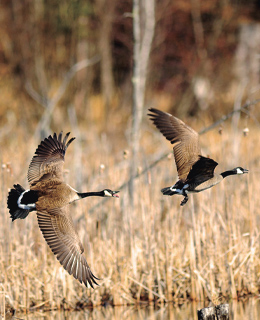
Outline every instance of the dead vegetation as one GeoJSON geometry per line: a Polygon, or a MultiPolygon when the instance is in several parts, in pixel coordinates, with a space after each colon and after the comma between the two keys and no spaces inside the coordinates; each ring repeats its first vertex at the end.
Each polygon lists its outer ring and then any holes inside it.
{"type": "MultiPolygon", "coordinates": [[[[136,179],[134,211],[129,204],[129,196],[127,187],[121,188],[120,201],[102,201],[93,198],[71,205],[72,215],[85,248],[86,257],[93,272],[100,278],[100,286],[94,290],[85,288],[65,272],[48,248],[37,226],[36,214],[31,213],[27,219],[11,222],[6,205],[7,191],[17,181],[27,187],[26,177],[28,165],[38,142],[32,137],[25,142],[21,134],[9,140],[9,145],[1,146],[1,181],[0,198],[1,202],[0,223],[0,280],[1,286],[0,305],[17,310],[79,309],[107,304],[116,305],[136,304],[151,301],[161,304],[171,301],[179,303],[189,300],[202,300],[225,301],[259,293],[260,252],[259,237],[260,199],[258,195],[259,185],[259,166],[258,129],[250,120],[250,130],[246,137],[243,132],[247,120],[241,119],[236,128],[224,123],[221,136],[216,129],[208,133],[201,138],[202,149],[205,144],[209,149],[203,149],[203,154],[211,156],[222,164],[219,170],[240,165],[250,170],[249,175],[228,178],[220,185],[192,197],[190,203],[183,208],[179,206],[180,196],[163,197],[159,189],[176,181],[176,171],[171,157],[163,160],[150,170],[136,179]]],[[[75,187],[76,177],[81,176],[81,190],[93,190],[108,187],[115,189],[129,180],[129,165],[132,157],[122,149],[114,148],[118,141],[89,131],[80,126],[78,141],[81,151],[80,160],[75,152],[76,147],[72,145],[67,152],[65,166],[68,170],[65,179],[75,187]],[[82,164],[79,171],[78,163],[79,159],[82,164]]],[[[148,120],[144,119],[138,170],[141,171],[148,167],[159,155],[171,150],[169,145],[151,125],[148,120]]]]}

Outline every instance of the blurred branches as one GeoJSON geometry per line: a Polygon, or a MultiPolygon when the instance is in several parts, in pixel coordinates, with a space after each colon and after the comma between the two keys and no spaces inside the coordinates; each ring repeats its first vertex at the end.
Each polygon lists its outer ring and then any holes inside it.
{"type": "MultiPolygon", "coordinates": [[[[63,95],[61,86],[50,101],[48,83],[52,88],[74,63],[99,54],[100,62],[89,69],[87,73],[82,72],[77,78],[77,84],[71,86],[66,95],[66,106],[73,104],[77,98],[79,104],[88,99],[90,95],[99,94],[102,100],[102,114],[110,113],[113,108],[123,108],[126,115],[131,117],[132,97],[136,106],[143,100],[144,95],[136,91],[132,93],[132,84],[138,84],[141,91],[146,87],[147,98],[154,102],[159,94],[164,109],[173,110],[181,117],[207,110],[216,119],[220,113],[224,114],[233,102],[235,89],[240,80],[238,75],[233,72],[234,58],[238,43],[242,39],[239,34],[245,20],[257,25],[257,3],[252,0],[246,2],[217,1],[205,2],[199,0],[185,1],[176,1],[163,0],[156,3],[156,12],[152,1],[123,1],[113,0],[108,4],[105,0],[53,1],[38,1],[22,0],[20,1],[3,1],[1,8],[3,13],[0,23],[0,70],[1,78],[9,79],[0,84],[2,88],[12,88],[14,97],[21,101],[24,97],[24,82],[29,95],[47,110],[50,104],[57,105],[63,95]],[[137,8],[141,2],[140,8],[131,13],[133,4],[137,8]],[[147,80],[147,63],[149,59],[149,76],[147,80]],[[139,25],[140,31],[135,27],[139,25]],[[136,58],[137,53],[141,56],[136,58]]],[[[258,92],[251,97],[250,78],[242,99],[256,99],[258,92]]],[[[134,133],[140,122],[141,114],[138,110],[133,118],[134,133]]],[[[23,103],[23,108],[29,109],[31,105],[29,99],[23,103]]],[[[35,112],[36,120],[43,121],[41,112],[35,112]]],[[[31,131],[35,129],[31,118],[28,122],[31,131]]],[[[249,29],[253,30],[249,38],[259,39],[253,36],[254,30],[249,22],[249,29]]],[[[238,65],[245,64],[246,70],[248,66],[244,61],[239,61],[238,65]]],[[[3,103],[2,108],[6,110],[8,103],[3,103]]],[[[249,51],[253,51],[252,56],[257,56],[251,46],[249,51]]],[[[258,74],[249,75],[258,80],[258,74]]]]}
{"type": "MultiPolygon", "coordinates": [[[[133,98],[131,139],[132,149],[132,159],[130,169],[130,177],[133,177],[137,169],[137,160],[139,149],[140,133],[143,110],[146,85],[148,64],[151,51],[153,36],[154,38],[155,24],[155,0],[133,0],[133,23],[134,45],[134,56],[133,79],[132,78],[133,86],[133,98]],[[143,17],[143,22],[141,18],[141,17],[143,17]]],[[[134,201],[133,197],[134,193],[134,180],[130,178],[129,185],[129,193],[132,206],[134,201]]]]}
{"type": "Polygon", "coordinates": [[[77,72],[87,67],[96,63],[100,60],[100,57],[97,55],[90,59],[86,59],[79,62],[73,65],[70,69],[65,75],[62,82],[57,91],[51,98],[48,95],[44,96],[40,95],[32,86],[31,82],[27,81],[25,86],[28,93],[31,97],[43,107],[45,108],[44,114],[39,122],[35,133],[37,137],[39,136],[42,138],[44,138],[49,130],[49,127],[52,115],[56,105],[57,105],[60,100],[65,92],[70,82],[77,72]]]}
{"type": "Polygon", "coordinates": [[[205,128],[198,133],[201,135],[202,135],[213,129],[229,119],[230,118],[235,114],[239,113],[244,112],[254,119],[254,120],[259,127],[260,126],[258,121],[255,121],[256,119],[248,112],[248,108],[251,106],[255,105],[260,102],[260,98],[256,100],[247,102],[241,107],[232,111],[221,118],[208,127],[205,128]]]}
{"type": "Polygon", "coordinates": [[[115,13],[116,1],[96,0],[97,11],[100,23],[99,33],[98,40],[98,45],[101,58],[100,69],[101,67],[101,82],[101,91],[103,98],[106,112],[110,104],[114,95],[115,88],[113,70],[112,42],[112,38],[113,24],[115,13]]]}

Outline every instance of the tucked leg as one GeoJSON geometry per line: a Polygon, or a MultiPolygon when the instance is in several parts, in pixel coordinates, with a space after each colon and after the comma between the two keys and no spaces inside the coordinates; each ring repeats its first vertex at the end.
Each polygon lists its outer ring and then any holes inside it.
{"type": "Polygon", "coordinates": [[[186,192],[185,191],[184,189],[183,192],[184,193],[182,193],[184,197],[184,199],[182,201],[180,205],[183,206],[187,203],[188,199],[188,196],[186,192]]]}
{"type": "Polygon", "coordinates": [[[188,199],[189,199],[187,195],[186,195],[184,199],[182,201],[180,205],[183,206],[187,203],[188,199]]]}

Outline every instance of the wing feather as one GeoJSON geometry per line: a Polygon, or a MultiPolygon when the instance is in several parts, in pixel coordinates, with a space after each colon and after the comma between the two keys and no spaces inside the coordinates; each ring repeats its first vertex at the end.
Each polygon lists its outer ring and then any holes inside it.
{"type": "Polygon", "coordinates": [[[201,156],[200,156],[198,161],[194,164],[187,177],[186,182],[186,183],[191,184],[195,184],[200,185],[200,184],[213,178],[214,176],[214,171],[218,163],[212,159],[201,156]]]}
{"type": "Polygon", "coordinates": [[[201,153],[201,149],[199,143],[199,137],[198,133],[184,123],[184,122],[168,113],[153,108],[148,110],[152,113],[149,113],[148,115],[155,125],[166,138],[168,140],[173,144],[173,151],[179,179],[184,181],[187,177],[189,172],[194,164],[198,161],[201,153]]]}
{"type": "Polygon", "coordinates": [[[67,133],[62,142],[62,131],[57,138],[56,132],[52,137],[51,135],[47,138],[42,141],[36,150],[35,154],[30,163],[27,178],[28,176],[28,181],[31,187],[39,181],[43,179],[50,178],[54,178],[58,179],[63,180],[63,167],[65,156],[66,150],[70,144],[75,138],[72,138],[67,142],[68,137],[70,133],[67,133]]]}
{"type": "Polygon", "coordinates": [[[94,280],[99,280],[92,273],[84,255],[83,254],[84,249],[77,233],[74,227],[72,219],[67,206],[61,208],[57,208],[50,210],[38,210],[37,213],[38,224],[45,239],[50,248],[53,252],[58,260],[67,272],[73,275],[75,279],[76,279],[87,286],[90,285],[93,289],[93,285],[98,283],[94,280]]]}

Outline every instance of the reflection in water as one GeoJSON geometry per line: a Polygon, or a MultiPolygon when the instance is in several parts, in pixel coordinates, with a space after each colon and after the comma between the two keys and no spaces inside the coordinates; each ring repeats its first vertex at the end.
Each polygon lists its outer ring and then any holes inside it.
{"type": "MultiPolygon", "coordinates": [[[[97,320],[103,320],[107,319],[116,320],[197,320],[197,310],[206,307],[201,303],[188,303],[181,306],[174,306],[173,304],[169,304],[160,308],[154,308],[154,306],[134,307],[135,306],[125,307],[116,307],[96,308],[93,310],[88,310],[77,312],[58,311],[47,313],[38,312],[27,315],[16,315],[18,319],[31,320],[44,320],[42,319],[51,320],[67,320],[71,319],[76,320],[82,320],[86,319],[97,320]]],[[[233,301],[230,305],[231,320],[253,320],[260,319],[260,300],[253,298],[245,302],[241,302],[233,301]]]]}

